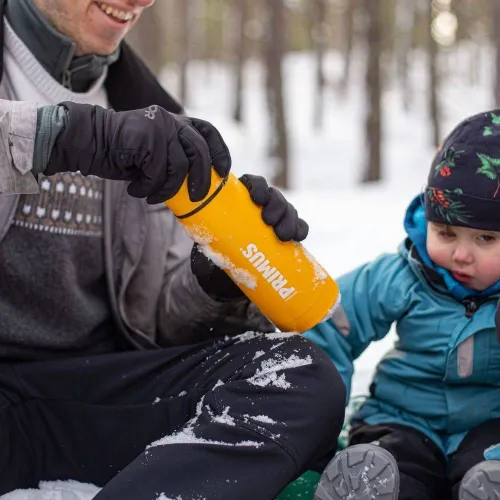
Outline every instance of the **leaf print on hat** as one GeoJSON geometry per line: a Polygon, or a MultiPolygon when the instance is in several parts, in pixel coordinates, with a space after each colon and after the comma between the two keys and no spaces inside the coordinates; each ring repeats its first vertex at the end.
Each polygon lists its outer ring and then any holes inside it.
{"type": "MultiPolygon", "coordinates": [[[[500,116],[496,115],[496,114],[492,112],[490,113],[492,125],[495,126],[499,126],[500,124],[500,116]]],[[[489,136],[493,135],[493,127],[491,126],[484,126],[483,132],[483,136],[489,136]]]]}
{"type": "Polygon", "coordinates": [[[427,193],[433,209],[438,216],[452,226],[458,222],[466,224],[471,220],[472,216],[470,212],[464,210],[465,206],[462,202],[457,199],[464,192],[460,189],[456,189],[452,191],[439,189],[433,187],[429,187],[427,193]]]}
{"type": "Polygon", "coordinates": [[[500,188],[500,180],[499,176],[500,172],[500,158],[494,158],[482,153],[476,153],[481,162],[481,166],[477,169],[476,173],[478,174],[485,175],[488,179],[493,180],[497,180],[497,184],[496,189],[493,195],[493,199],[498,195],[500,188]]]}
{"type": "Polygon", "coordinates": [[[492,124],[495,125],[500,125],[500,116],[496,115],[495,113],[491,112],[490,115],[492,120],[492,124]]]}
{"type": "Polygon", "coordinates": [[[452,146],[443,152],[444,159],[435,166],[435,176],[440,175],[443,177],[449,177],[451,174],[451,168],[455,167],[455,163],[456,159],[460,157],[460,155],[464,151],[456,151],[452,146]]]}

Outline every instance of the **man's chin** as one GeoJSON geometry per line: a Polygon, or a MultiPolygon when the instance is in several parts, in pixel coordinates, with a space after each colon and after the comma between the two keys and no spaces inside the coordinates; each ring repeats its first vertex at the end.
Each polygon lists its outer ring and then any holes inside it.
{"type": "Polygon", "coordinates": [[[98,42],[91,44],[86,44],[82,46],[79,45],[76,52],[75,56],[93,55],[108,56],[112,54],[116,51],[120,44],[122,39],[118,41],[108,42],[98,42]]]}

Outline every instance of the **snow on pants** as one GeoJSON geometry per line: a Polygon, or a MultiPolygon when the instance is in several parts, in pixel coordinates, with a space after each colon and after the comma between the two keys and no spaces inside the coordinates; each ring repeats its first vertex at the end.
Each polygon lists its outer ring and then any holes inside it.
{"type": "Polygon", "coordinates": [[[468,470],[484,460],[484,451],[489,447],[500,442],[500,419],[495,419],[486,422],[475,428],[471,429],[454,454],[447,459],[439,447],[424,434],[417,430],[406,426],[395,424],[386,424],[372,425],[362,424],[354,426],[351,431],[350,444],[369,443],[374,441],[382,447],[391,452],[396,459],[400,473],[400,489],[399,500],[457,500],[461,480],[468,470]]]}
{"type": "Polygon", "coordinates": [[[249,334],[194,345],[152,351],[126,352],[60,360],[0,365],[0,494],[19,488],[36,488],[40,480],[76,480],[104,487],[94,500],[236,500],[266,500],[274,498],[286,484],[306,470],[314,460],[334,450],[344,417],[345,388],[335,368],[319,348],[302,337],[277,334],[249,334]]]}

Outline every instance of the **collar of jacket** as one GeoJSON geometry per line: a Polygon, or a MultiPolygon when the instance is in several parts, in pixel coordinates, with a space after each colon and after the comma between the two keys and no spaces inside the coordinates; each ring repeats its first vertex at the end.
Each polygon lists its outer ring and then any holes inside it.
{"type": "MultiPolygon", "coordinates": [[[[109,66],[108,74],[105,81],[105,85],[110,105],[115,111],[121,111],[144,108],[156,104],[173,113],[179,114],[183,112],[183,108],[159,83],[147,67],[127,44],[122,42],[117,61],[109,66]]],[[[3,75],[4,24],[0,21],[0,81],[3,75]]],[[[0,19],[5,15],[7,0],[0,0],[0,19]]],[[[16,2],[19,0],[9,0],[9,2],[16,2]]]]}
{"type": "MultiPolygon", "coordinates": [[[[110,65],[105,82],[107,95],[111,108],[117,111],[123,111],[144,108],[157,103],[169,112],[180,114],[184,109],[160,84],[142,61],[126,43],[122,43],[119,58],[114,64],[110,65]]],[[[145,201],[126,196],[120,197],[118,191],[125,191],[125,184],[114,181],[106,181],[105,186],[103,223],[105,243],[105,266],[112,312],[119,329],[129,341],[130,345],[138,349],[149,344],[127,330],[118,305],[118,283],[120,279],[121,256],[123,248],[138,250],[144,241],[134,243],[133,248],[128,241],[134,238],[134,232],[146,224],[145,220],[138,221],[133,228],[127,229],[120,225],[123,215],[122,205],[132,203],[136,206],[142,203],[142,213],[145,213],[145,201]]],[[[0,242],[9,226],[20,196],[0,197],[0,242]]],[[[0,21],[0,81],[3,75],[4,23],[0,21]]],[[[7,0],[0,0],[0,20],[4,16],[7,0]]]]}
{"type": "Polygon", "coordinates": [[[47,20],[32,0],[7,0],[5,14],[10,25],[28,48],[51,76],[67,88],[76,92],[85,92],[102,74],[105,68],[117,60],[119,55],[119,49],[109,56],[89,55],[75,57],[76,45],[70,38],[58,32],[47,20]]]}

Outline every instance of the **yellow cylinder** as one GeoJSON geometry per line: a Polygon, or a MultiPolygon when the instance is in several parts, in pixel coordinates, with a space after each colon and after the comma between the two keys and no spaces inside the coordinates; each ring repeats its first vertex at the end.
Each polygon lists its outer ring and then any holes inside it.
{"type": "Polygon", "coordinates": [[[210,192],[204,200],[192,203],[189,199],[186,181],[176,196],[164,202],[181,222],[192,239],[199,244],[206,255],[225,271],[260,311],[282,331],[302,333],[330,316],[339,298],[338,285],[300,242],[281,242],[276,236],[272,227],[265,224],[261,217],[262,208],[254,203],[244,185],[232,173],[223,179],[212,169],[210,192]]]}

